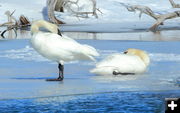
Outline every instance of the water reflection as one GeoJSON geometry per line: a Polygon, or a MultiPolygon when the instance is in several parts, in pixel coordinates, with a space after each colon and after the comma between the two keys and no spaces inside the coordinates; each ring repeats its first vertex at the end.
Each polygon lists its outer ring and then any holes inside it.
{"type": "Polygon", "coordinates": [[[4,39],[2,38],[9,39],[19,39],[30,38],[30,31],[23,29],[17,29],[19,30],[14,29],[8,30],[5,32],[4,31],[6,30],[6,28],[4,29],[0,29],[1,33],[0,31],[1,36],[0,34],[0,39],[4,39]],[[4,33],[2,36],[3,31],[4,32],[4,33]]]}
{"type": "MultiPolygon", "coordinates": [[[[137,32],[131,31],[127,32],[115,33],[105,33],[87,32],[64,32],[62,33],[74,39],[85,39],[102,40],[132,40],[149,41],[180,41],[180,38],[178,34],[180,33],[180,30],[165,30],[163,31],[157,31],[156,33],[152,32],[142,31],[135,31],[137,32]]],[[[17,36],[16,38],[16,34],[14,30],[10,30],[5,33],[4,36],[7,39],[27,39],[31,37],[30,31],[28,30],[23,29],[15,31],[17,32],[17,36]]],[[[2,33],[3,30],[0,29],[1,33],[2,33]]],[[[0,38],[2,38],[1,36],[0,38]]]]}
{"type": "Polygon", "coordinates": [[[180,38],[178,34],[180,33],[180,30],[170,30],[168,31],[159,31],[155,33],[151,32],[132,32],[116,33],[96,33],[80,32],[64,32],[64,34],[72,38],[77,39],[87,39],[104,40],[132,40],[149,41],[180,41],[180,38]]]}
{"type": "Polygon", "coordinates": [[[142,112],[151,113],[163,113],[165,109],[164,99],[168,97],[169,98],[174,98],[179,96],[179,91],[175,92],[176,91],[171,91],[167,92],[114,92],[104,93],[94,94],[70,96],[63,96],[49,97],[37,99],[36,98],[28,99],[23,99],[5,100],[1,100],[0,103],[1,104],[0,109],[2,111],[5,113],[14,112],[35,112],[40,113],[44,112],[53,113],[70,112],[76,113],[91,112],[95,113],[104,112],[102,113],[110,112],[117,113],[121,112],[126,113],[132,112],[133,113],[138,113],[142,112]]]}

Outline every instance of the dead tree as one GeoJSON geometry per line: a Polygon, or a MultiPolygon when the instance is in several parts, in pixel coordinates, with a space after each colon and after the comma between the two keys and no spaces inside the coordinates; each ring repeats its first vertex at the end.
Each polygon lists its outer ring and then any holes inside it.
{"type": "Polygon", "coordinates": [[[18,24],[23,26],[30,25],[31,24],[27,17],[26,17],[23,15],[22,14],[19,18],[19,20],[18,24]]]}
{"type": "Polygon", "coordinates": [[[64,12],[64,7],[63,7],[65,0],[57,0],[56,4],[55,5],[55,11],[62,12],[64,12]]]}
{"type": "MultiPolygon", "coordinates": [[[[57,24],[64,24],[65,23],[59,20],[55,17],[55,14],[54,15],[55,7],[56,7],[57,10],[57,8],[56,5],[58,0],[47,0],[48,16],[50,21],[57,24]]],[[[60,1],[60,0],[59,1],[60,1]]],[[[62,1],[62,0],[61,1],[62,1]]]]}
{"type": "Polygon", "coordinates": [[[163,22],[168,19],[172,19],[175,18],[180,17],[180,11],[175,11],[171,13],[161,14],[155,14],[149,7],[140,5],[130,5],[122,3],[121,4],[126,7],[128,11],[133,12],[138,11],[136,10],[140,11],[140,12],[139,16],[140,18],[143,13],[148,15],[156,20],[156,23],[149,28],[149,30],[154,31],[156,31],[158,26],[161,25],[163,25],[163,22]]]}
{"type": "Polygon", "coordinates": [[[15,11],[15,10],[11,13],[9,10],[4,13],[7,17],[8,22],[6,22],[2,24],[0,24],[0,26],[9,26],[14,24],[18,22],[17,21],[13,15],[15,11]]]}
{"type": "Polygon", "coordinates": [[[98,11],[100,10],[96,8],[96,0],[88,0],[92,2],[92,11],[86,12],[83,11],[82,13],[80,10],[80,6],[78,5],[80,1],[80,0],[73,1],[69,0],[47,0],[48,14],[49,20],[54,23],[58,24],[62,24],[65,23],[59,20],[55,17],[54,11],[63,12],[64,12],[65,9],[73,14],[77,17],[89,18],[88,17],[88,15],[91,14],[97,18],[98,18],[97,12],[95,11],[99,10],[98,11]],[[78,10],[74,10],[72,7],[72,5],[76,5],[78,10]]]}
{"type": "Polygon", "coordinates": [[[7,16],[8,22],[6,22],[2,24],[0,24],[0,26],[5,26],[8,28],[6,30],[2,31],[0,35],[1,35],[2,38],[5,38],[4,35],[7,31],[9,31],[13,30],[17,37],[16,29],[17,30],[19,28],[30,26],[31,24],[27,17],[26,17],[23,15],[20,16],[18,21],[13,15],[15,11],[14,11],[11,13],[10,11],[6,11],[5,14],[7,16]]]}
{"type": "Polygon", "coordinates": [[[74,2],[69,0],[66,0],[64,3],[64,7],[68,10],[74,14],[78,17],[81,17],[88,18],[88,15],[91,14],[97,18],[98,18],[98,16],[96,10],[100,11],[99,10],[98,8],[97,10],[96,4],[96,0],[90,0],[92,3],[92,11],[87,12],[83,12],[79,11],[79,7],[78,3],[81,1],[78,0],[74,2]],[[76,5],[78,8],[78,10],[77,11],[71,8],[72,3],[73,4],[76,5]],[[84,15],[86,16],[83,16],[84,15]]]}
{"type": "Polygon", "coordinates": [[[180,8],[180,4],[176,4],[173,0],[169,0],[173,8],[180,8]]]}

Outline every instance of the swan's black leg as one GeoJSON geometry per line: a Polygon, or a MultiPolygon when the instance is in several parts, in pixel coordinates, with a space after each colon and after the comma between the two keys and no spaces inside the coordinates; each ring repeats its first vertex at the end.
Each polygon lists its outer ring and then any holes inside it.
{"type": "Polygon", "coordinates": [[[64,65],[60,64],[58,64],[59,73],[59,77],[56,79],[47,79],[47,81],[62,81],[64,78],[64,65]]]}
{"type": "Polygon", "coordinates": [[[60,64],[58,66],[59,71],[59,75],[58,79],[63,80],[64,78],[64,65],[60,64]]]}

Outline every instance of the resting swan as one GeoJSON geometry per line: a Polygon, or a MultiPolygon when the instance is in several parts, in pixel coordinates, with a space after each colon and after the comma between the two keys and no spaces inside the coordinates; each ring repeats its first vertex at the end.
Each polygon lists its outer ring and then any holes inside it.
{"type": "Polygon", "coordinates": [[[121,75],[134,74],[138,74],[142,73],[146,71],[148,64],[149,66],[150,60],[148,54],[144,51],[137,49],[129,49],[125,51],[124,54],[118,54],[120,53],[113,54],[107,57],[103,60],[101,62],[97,63],[95,68],[89,71],[92,73],[100,75],[116,75],[120,74],[121,75]]]}
{"type": "Polygon", "coordinates": [[[61,34],[59,29],[57,25],[53,24],[43,20],[33,22],[31,28],[31,32],[32,36],[31,41],[32,47],[40,54],[44,57],[53,61],[56,61],[59,65],[58,64],[59,72],[59,77],[56,79],[47,79],[47,81],[62,81],[64,77],[64,62],[72,61],[77,60],[91,60],[95,61],[94,56],[99,56],[99,55],[95,48],[92,47],[88,45],[83,45],[70,38],[66,36],[61,34]],[[45,32],[39,31],[40,26],[41,27],[43,27],[50,31],[51,32],[45,32]]]}

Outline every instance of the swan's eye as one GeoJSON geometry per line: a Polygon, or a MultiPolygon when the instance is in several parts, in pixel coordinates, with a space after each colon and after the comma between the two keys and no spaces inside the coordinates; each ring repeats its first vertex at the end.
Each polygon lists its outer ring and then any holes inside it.
{"type": "Polygon", "coordinates": [[[129,52],[125,51],[124,54],[127,54],[129,52]]]}

